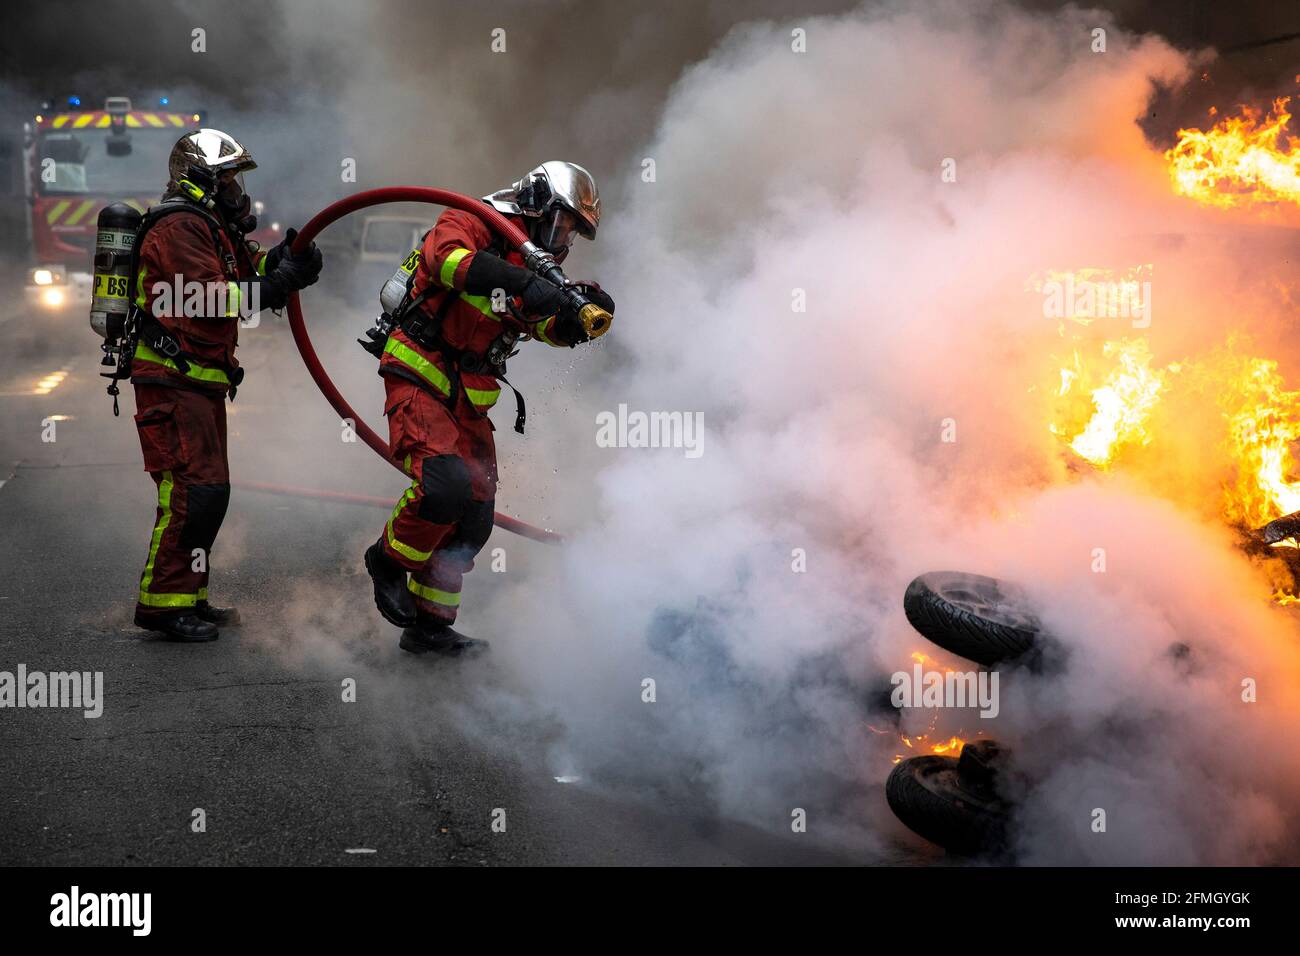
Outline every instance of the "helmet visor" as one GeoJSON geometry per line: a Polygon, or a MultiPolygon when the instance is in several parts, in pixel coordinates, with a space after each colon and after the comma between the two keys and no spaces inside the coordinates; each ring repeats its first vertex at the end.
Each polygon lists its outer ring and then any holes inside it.
{"type": "Polygon", "coordinates": [[[546,212],[539,224],[538,243],[554,255],[571,247],[578,230],[578,219],[569,209],[556,205],[546,212]]]}
{"type": "Polygon", "coordinates": [[[222,171],[217,178],[217,193],[223,202],[233,206],[239,204],[243,196],[246,195],[244,173],[242,169],[222,171]]]}

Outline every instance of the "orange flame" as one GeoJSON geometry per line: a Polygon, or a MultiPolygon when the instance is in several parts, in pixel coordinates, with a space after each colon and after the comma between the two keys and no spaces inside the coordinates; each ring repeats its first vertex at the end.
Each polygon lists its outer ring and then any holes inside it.
{"type": "MultiPolygon", "coordinates": [[[[1066,365],[1059,370],[1061,385],[1049,429],[1073,452],[1102,471],[1114,467],[1127,446],[1152,443],[1158,455],[1167,448],[1151,425],[1152,412],[1159,400],[1178,401],[1185,413],[1189,402],[1200,402],[1204,421],[1221,422],[1222,431],[1206,435],[1204,466],[1219,474],[1223,493],[1219,511],[1226,523],[1245,529],[1258,528],[1279,517],[1300,511],[1300,463],[1291,447],[1300,440],[1300,391],[1289,390],[1275,360],[1241,353],[1235,339],[1195,360],[1186,360],[1151,369],[1151,355],[1143,341],[1109,340],[1099,350],[1076,347],[1066,365]]],[[[1300,603],[1288,590],[1278,590],[1274,597],[1278,604],[1300,603]]],[[[1123,465],[1141,476],[1144,462],[1123,457],[1123,465]]],[[[1277,546],[1297,547],[1297,541],[1290,540],[1277,546]]]]}
{"type": "Polygon", "coordinates": [[[1294,480],[1296,465],[1290,447],[1300,436],[1300,392],[1286,390],[1276,361],[1260,358],[1244,358],[1228,364],[1234,374],[1225,377],[1219,390],[1219,399],[1228,423],[1228,450],[1236,469],[1235,479],[1226,489],[1225,518],[1251,527],[1257,527],[1283,515],[1300,510],[1300,483],[1294,480]]]}
{"type": "Polygon", "coordinates": [[[1300,138],[1286,129],[1292,115],[1287,110],[1289,96],[1274,100],[1273,109],[1266,115],[1256,108],[1241,106],[1241,116],[1223,118],[1209,130],[1179,129],[1179,142],[1165,154],[1174,191],[1206,205],[1224,208],[1265,206],[1283,203],[1300,205],[1300,138]],[[1289,141],[1284,149],[1282,143],[1284,137],[1289,141]]]}
{"type": "Polygon", "coordinates": [[[1176,366],[1163,370],[1151,368],[1151,353],[1144,338],[1108,340],[1101,346],[1102,366],[1109,364],[1109,369],[1103,373],[1085,360],[1079,349],[1075,349],[1068,365],[1062,367],[1056,397],[1063,400],[1063,420],[1050,423],[1049,429],[1064,440],[1070,449],[1090,464],[1102,469],[1110,467],[1120,449],[1128,446],[1148,444],[1153,438],[1146,426],[1164,388],[1166,373],[1178,370],[1176,366]]]}
{"type": "MultiPolygon", "coordinates": [[[[905,734],[900,734],[900,739],[904,746],[917,753],[958,757],[967,741],[960,736],[952,736],[948,739],[929,743],[927,734],[912,736],[905,734]]],[[[903,753],[895,753],[892,763],[897,764],[908,756],[903,753]]]]}

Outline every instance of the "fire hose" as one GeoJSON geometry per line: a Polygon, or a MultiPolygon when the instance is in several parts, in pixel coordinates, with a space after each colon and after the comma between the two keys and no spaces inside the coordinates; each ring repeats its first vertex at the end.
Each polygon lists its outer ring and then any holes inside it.
{"type": "MultiPolygon", "coordinates": [[[[361,192],[333,203],[313,217],[298,234],[292,248],[295,253],[303,252],[320,232],[336,221],[358,210],[378,205],[402,202],[420,202],[461,209],[477,216],[522,254],[527,268],[563,288],[569,307],[579,319],[589,336],[603,334],[611,320],[610,315],[566,282],[565,276],[552,256],[531,242],[523,231],[485,202],[435,187],[384,187],[361,192]]],[[[328,376],[308,335],[298,292],[293,292],[288,299],[289,322],[296,345],[312,379],[333,408],[342,418],[350,421],[356,434],[374,451],[400,471],[401,467],[390,456],[388,444],[359,417],[328,376]]],[[[494,515],[496,525],[527,538],[548,543],[560,543],[563,539],[561,535],[498,512],[494,515]]]]}

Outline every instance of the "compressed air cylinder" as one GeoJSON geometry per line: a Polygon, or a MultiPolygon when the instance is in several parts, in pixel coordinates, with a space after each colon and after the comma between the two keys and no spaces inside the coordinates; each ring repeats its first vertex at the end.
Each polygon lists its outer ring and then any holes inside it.
{"type": "Polygon", "coordinates": [[[417,247],[406,257],[398,268],[382,287],[380,295],[381,306],[384,312],[390,315],[394,314],[407,292],[411,278],[420,261],[421,250],[417,247]]]}
{"type": "Polygon", "coordinates": [[[128,292],[131,252],[142,216],[134,207],[118,202],[103,208],[98,215],[94,261],[94,277],[90,321],[92,329],[111,343],[115,343],[122,337],[129,308],[128,292]]]}

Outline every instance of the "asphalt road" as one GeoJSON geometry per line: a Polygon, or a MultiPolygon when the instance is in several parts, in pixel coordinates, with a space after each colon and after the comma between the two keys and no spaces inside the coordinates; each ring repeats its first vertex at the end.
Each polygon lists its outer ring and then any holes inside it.
{"type": "MultiPolygon", "coordinates": [[[[98,375],[97,343],[80,308],[58,316],[17,311],[0,319],[0,670],[104,672],[104,715],[49,709],[0,709],[0,864],[629,864],[794,864],[859,862],[852,854],[693,814],[650,798],[558,782],[543,757],[550,728],[487,725],[467,699],[502,678],[490,662],[428,662],[399,652],[395,632],[374,614],[359,554],[385,517],[377,510],[238,491],[214,558],[213,599],[239,605],[249,623],[208,645],[180,646],[153,640],[130,621],[154,506],[152,485],[141,470],[128,385],[116,420],[98,375]],[[343,681],[356,680],[356,702],[343,702],[343,681]],[[504,834],[490,826],[498,807],[507,813],[504,834]],[[41,438],[55,415],[55,441],[41,438]],[[193,829],[200,808],[206,831],[193,829]]],[[[295,444],[276,413],[312,389],[282,325],[244,335],[240,358],[251,370],[230,417],[233,469],[274,435],[283,472],[259,478],[396,496],[402,482],[375,458],[366,489],[324,467],[295,468],[313,449],[295,444]]],[[[322,428],[338,428],[319,396],[296,407],[319,408],[322,428]]],[[[898,861],[925,860],[906,850],[898,861]]]]}

